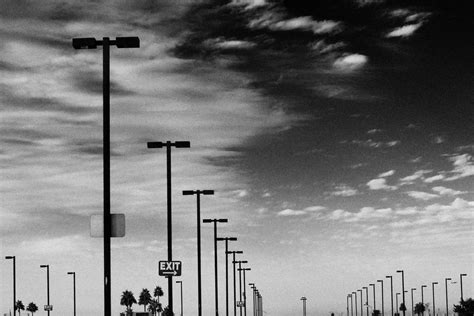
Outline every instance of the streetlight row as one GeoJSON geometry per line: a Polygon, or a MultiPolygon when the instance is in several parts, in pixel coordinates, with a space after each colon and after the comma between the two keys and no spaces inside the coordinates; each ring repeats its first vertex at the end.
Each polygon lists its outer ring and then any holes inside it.
{"type": "MultiPolygon", "coordinates": [[[[5,256],[5,260],[13,260],[13,316],[16,316],[16,256],[5,256]]],[[[40,265],[40,268],[45,268],[47,272],[47,304],[45,307],[45,311],[47,311],[48,316],[50,315],[50,311],[52,310],[52,305],[51,307],[50,302],[49,279],[50,281],[49,274],[49,270],[50,266],[49,265],[40,265]]],[[[73,275],[73,315],[76,316],[76,284],[75,280],[76,272],[67,272],[67,275],[73,275]]]]}
{"type": "MultiPolygon", "coordinates": [[[[354,304],[355,306],[355,316],[358,316],[357,297],[357,292],[360,292],[360,316],[363,316],[363,306],[366,305],[366,316],[369,316],[369,303],[368,290],[371,285],[373,288],[373,311],[376,311],[375,283],[372,283],[367,286],[350,293],[347,296],[347,316],[349,316],[349,300],[351,301],[350,316],[354,316],[354,304]],[[362,299],[364,289],[366,292],[366,302],[364,305],[362,299]],[[355,305],[353,299],[353,294],[355,299],[355,305]]],[[[402,292],[400,293],[396,293],[396,309],[402,311],[404,316],[406,311],[405,298],[405,293],[409,292],[405,289],[404,270],[397,270],[396,273],[401,273],[402,278],[401,279],[402,292]],[[399,308],[398,304],[398,296],[402,294],[402,302],[399,308]]],[[[390,275],[385,277],[390,279],[391,297],[391,315],[394,316],[393,297],[393,277],[390,275]]],[[[384,303],[383,280],[376,280],[381,283],[381,315],[384,316],[384,303]]],[[[445,278],[446,300],[446,316],[448,316],[449,309],[448,306],[448,294],[447,281],[451,280],[451,278],[445,278]]],[[[412,315],[414,315],[414,303],[413,292],[417,288],[410,288],[411,296],[411,307],[412,315]]],[[[435,304],[434,285],[438,284],[438,282],[432,282],[433,306],[433,313],[435,313],[435,304]]],[[[463,295],[462,278],[468,274],[460,273],[461,301],[463,301],[463,295]]],[[[427,287],[427,285],[421,285],[421,303],[424,305],[423,289],[427,287]]],[[[372,316],[377,316],[375,312],[372,316]]],[[[398,311],[395,315],[399,315],[398,311]]],[[[422,313],[424,316],[424,311],[422,313]]]]}

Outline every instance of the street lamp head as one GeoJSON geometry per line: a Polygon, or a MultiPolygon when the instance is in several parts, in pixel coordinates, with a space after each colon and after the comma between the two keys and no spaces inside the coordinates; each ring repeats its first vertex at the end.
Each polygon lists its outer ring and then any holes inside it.
{"type": "Polygon", "coordinates": [[[96,49],[97,47],[97,42],[95,38],[73,38],[72,43],[73,48],[76,49],[96,49]]]}
{"type": "Polygon", "coordinates": [[[216,221],[223,223],[227,223],[228,221],[228,219],[219,219],[216,221]]]}
{"type": "Polygon", "coordinates": [[[13,259],[16,257],[14,256],[5,256],[5,259],[13,259]]]}
{"type": "Polygon", "coordinates": [[[203,219],[203,223],[211,223],[214,221],[211,219],[203,219]]]}
{"type": "Polygon", "coordinates": [[[200,192],[204,195],[214,195],[214,190],[203,190],[200,192]]]}
{"type": "Polygon", "coordinates": [[[395,272],[399,273],[403,273],[403,270],[398,270],[395,272]]]}
{"type": "Polygon", "coordinates": [[[192,195],[196,193],[196,191],[190,190],[183,190],[182,193],[184,195],[192,195]]]}
{"type": "Polygon", "coordinates": [[[74,272],[67,272],[68,275],[74,275],[76,273],[74,272]]]}
{"type": "Polygon", "coordinates": [[[176,141],[174,144],[175,147],[178,148],[190,148],[191,146],[190,147],[190,142],[188,141],[176,141]]]}
{"type": "Polygon", "coordinates": [[[47,268],[50,266],[48,265],[40,265],[40,268],[47,268]]]}
{"type": "Polygon", "coordinates": [[[138,37],[117,37],[116,40],[116,46],[119,48],[139,48],[140,46],[140,41],[138,37]]]}
{"type": "Polygon", "coordinates": [[[229,237],[228,240],[231,241],[237,241],[237,237],[229,237]]]}
{"type": "Polygon", "coordinates": [[[427,285],[422,285],[421,288],[427,287],[427,285]]]}
{"type": "Polygon", "coordinates": [[[445,278],[446,281],[451,280],[451,278],[445,278]]]}
{"type": "Polygon", "coordinates": [[[300,301],[301,300],[307,300],[307,298],[305,297],[301,297],[300,301]]]}
{"type": "Polygon", "coordinates": [[[363,287],[363,289],[368,289],[368,287],[363,287]]]}
{"type": "Polygon", "coordinates": [[[463,273],[461,274],[459,275],[461,276],[467,276],[467,274],[463,273]]]}
{"type": "Polygon", "coordinates": [[[375,286],[375,284],[369,284],[369,286],[375,286]]]}
{"type": "Polygon", "coordinates": [[[377,280],[377,282],[383,282],[383,280],[377,280]]]}
{"type": "Polygon", "coordinates": [[[392,276],[386,276],[386,278],[392,278],[392,276]]]}
{"type": "Polygon", "coordinates": [[[179,280],[175,282],[178,283],[178,284],[183,282],[179,280]]]}
{"type": "Polygon", "coordinates": [[[432,282],[433,285],[438,284],[438,282],[432,282]]]}
{"type": "Polygon", "coordinates": [[[412,291],[416,290],[416,288],[411,288],[412,291]]]}
{"type": "Polygon", "coordinates": [[[164,143],[160,141],[161,142],[147,142],[147,148],[163,148],[164,144],[164,143]]]}

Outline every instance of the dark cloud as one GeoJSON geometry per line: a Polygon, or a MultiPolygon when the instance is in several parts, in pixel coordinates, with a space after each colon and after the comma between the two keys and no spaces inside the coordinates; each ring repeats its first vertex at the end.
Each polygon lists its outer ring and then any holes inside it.
{"type": "MultiPolygon", "coordinates": [[[[78,70],[76,69],[74,74],[72,75],[73,79],[73,83],[76,88],[83,92],[93,94],[103,94],[103,81],[102,74],[93,71],[85,70],[78,70]]],[[[112,78],[110,81],[110,94],[114,96],[127,96],[135,94],[134,92],[127,89],[123,87],[116,82],[112,78]]]]}

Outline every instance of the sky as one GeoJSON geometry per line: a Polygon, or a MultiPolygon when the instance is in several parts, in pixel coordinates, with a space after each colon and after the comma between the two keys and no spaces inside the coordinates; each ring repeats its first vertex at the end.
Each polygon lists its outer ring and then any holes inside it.
{"type": "MultiPolygon", "coordinates": [[[[164,150],[146,148],[147,141],[191,141],[191,148],[172,149],[173,259],[183,262],[184,314],[197,315],[196,197],[182,195],[181,190],[212,189],[217,194],[201,198],[201,218],[228,218],[228,223],[218,225],[218,236],[239,238],[228,245],[231,250],[242,250],[241,260],[248,260],[246,282],[254,282],[262,295],[265,315],[285,316],[302,313],[300,297],[307,297],[307,315],[346,314],[346,295],[384,278],[385,313],[390,313],[389,275],[393,275],[395,293],[401,291],[401,277],[395,270],[404,269],[406,289],[415,288],[415,302],[420,301],[420,286],[427,283],[425,294],[431,304],[431,282],[437,281],[436,306],[445,311],[444,279],[451,276],[453,284],[448,282],[449,305],[460,301],[459,274],[468,273],[463,279],[464,298],[473,296],[474,222],[474,157],[473,62],[474,48],[469,40],[474,24],[463,1],[323,0],[317,2],[264,0],[85,0],[5,0],[0,3],[0,165],[0,254],[16,256],[17,299],[43,307],[46,303],[46,272],[38,266],[50,264],[51,300],[55,315],[72,315],[72,281],[67,271],[76,271],[78,315],[103,315],[103,239],[90,237],[90,216],[102,213],[102,58],[100,50],[73,50],[72,37],[139,36],[140,49],[111,49],[111,212],[126,214],[126,237],[112,239],[112,309],[114,316],[125,309],[119,304],[122,291],[131,290],[137,298],[143,288],[163,287],[166,306],[167,280],[158,275],[158,261],[167,259],[166,226],[166,156],[164,150]]],[[[202,223],[203,315],[214,313],[214,279],[213,226],[202,223]]],[[[12,261],[2,259],[0,266],[0,313],[9,313],[12,299],[12,261]]],[[[225,256],[222,242],[219,246],[219,314],[225,314],[225,256]]],[[[179,293],[175,286],[175,312],[179,312],[179,293]]],[[[376,291],[378,308],[381,300],[379,284],[376,291]]]]}

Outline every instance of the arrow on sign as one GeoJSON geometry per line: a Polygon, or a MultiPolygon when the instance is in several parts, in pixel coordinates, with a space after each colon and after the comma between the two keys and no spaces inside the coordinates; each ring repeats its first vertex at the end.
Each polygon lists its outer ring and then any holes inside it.
{"type": "Polygon", "coordinates": [[[179,273],[176,271],[162,271],[164,272],[160,272],[164,275],[173,275],[175,276],[179,273]]]}

